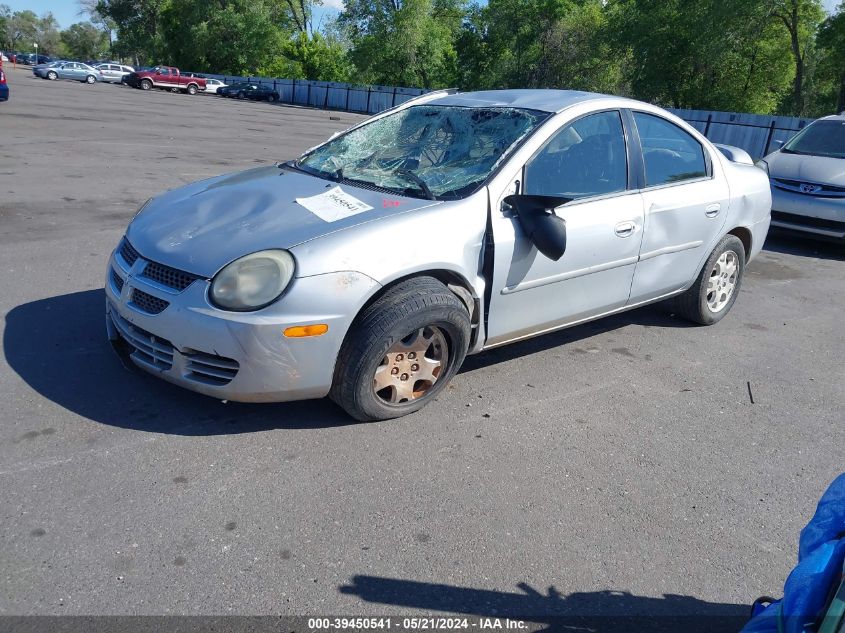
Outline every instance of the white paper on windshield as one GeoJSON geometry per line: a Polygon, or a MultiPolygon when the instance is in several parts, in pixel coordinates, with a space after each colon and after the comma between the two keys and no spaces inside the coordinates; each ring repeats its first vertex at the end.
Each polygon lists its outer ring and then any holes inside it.
{"type": "Polygon", "coordinates": [[[343,191],[339,185],[323,193],[314,196],[303,198],[296,198],[296,202],[327,222],[333,222],[373,209],[373,207],[343,191]]]}

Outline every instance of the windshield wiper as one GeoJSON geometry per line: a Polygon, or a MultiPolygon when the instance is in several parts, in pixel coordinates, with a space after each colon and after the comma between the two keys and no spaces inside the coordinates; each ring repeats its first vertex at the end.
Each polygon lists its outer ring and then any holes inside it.
{"type": "Polygon", "coordinates": [[[436,200],[436,196],[435,196],[426,182],[418,175],[409,169],[397,169],[394,173],[404,176],[416,184],[428,199],[432,200],[436,200]]]}

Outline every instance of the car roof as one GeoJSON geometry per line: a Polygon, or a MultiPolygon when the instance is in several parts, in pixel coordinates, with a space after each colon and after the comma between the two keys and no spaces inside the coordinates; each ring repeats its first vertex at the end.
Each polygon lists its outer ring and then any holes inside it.
{"type": "Polygon", "coordinates": [[[428,102],[432,104],[471,107],[507,107],[529,109],[550,112],[559,112],[575,104],[593,100],[603,100],[612,99],[618,101],[622,105],[636,103],[629,99],[594,93],[569,90],[541,89],[512,89],[510,90],[496,90],[469,92],[459,92],[446,95],[428,102]]]}
{"type": "Polygon", "coordinates": [[[843,113],[835,115],[826,116],[819,119],[817,120],[823,121],[827,120],[840,121],[845,121],[845,112],[843,112],[843,113]]]}

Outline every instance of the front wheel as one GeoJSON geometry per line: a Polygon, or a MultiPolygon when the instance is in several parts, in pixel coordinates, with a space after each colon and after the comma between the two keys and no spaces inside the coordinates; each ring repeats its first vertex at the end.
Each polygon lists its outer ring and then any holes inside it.
{"type": "Polygon", "coordinates": [[[49,71],[47,74],[47,79],[51,80],[55,80],[58,78],[57,73],[53,71],[49,71]]]}
{"type": "Polygon", "coordinates": [[[400,283],[363,311],[348,332],[337,360],[330,397],[350,415],[360,421],[383,420],[402,416],[421,409],[443,390],[462,364],[468,348],[471,330],[469,314],[462,301],[440,282],[430,277],[420,277],[400,283]]]}
{"type": "Polygon", "coordinates": [[[93,84],[97,81],[96,80],[95,76],[91,75],[88,75],[85,80],[86,83],[89,84],[93,84]]]}
{"type": "Polygon", "coordinates": [[[275,93],[268,94],[267,101],[271,103],[277,101],[278,97],[275,93]]]}
{"type": "Polygon", "coordinates": [[[246,97],[245,93],[241,92],[240,92],[238,93],[237,94],[237,99],[244,100],[246,97]]]}
{"type": "Polygon", "coordinates": [[[712,325],[721,320],[730,310],[735,302],[740,289],[745,267],[746,255],[743,243],[735,235],[726,235],[719,243],[709,257],[696,280],[688,290],[674,299],[674,306],[677,312],[686,318],[702,325],[712,325]]]}
{"type": "Polygon", "coordinates": [[[140,83],[140,88],[145,91],[147,91],[151,90],[152,86],[152,82],[151,81],[147,79],[143,79],[140,83]]]}

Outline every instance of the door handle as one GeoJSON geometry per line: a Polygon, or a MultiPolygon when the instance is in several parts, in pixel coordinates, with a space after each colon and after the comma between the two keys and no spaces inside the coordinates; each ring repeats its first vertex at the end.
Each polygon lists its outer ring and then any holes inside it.
{"type": "Polygon", "coordinates": [[[620,237],[625,238],[630,236],[634,233],[635,227],[634,222],[630,221],[625,221],[617,224],[614,229],[616,235],[620,237]]]}
{"type": "Polygon", "coordinates": [[[705,209],[705,215],[711,218],[716,217],[719,213],[721,209],[721,205],[718,203],[708,205],[705,209]]]}

